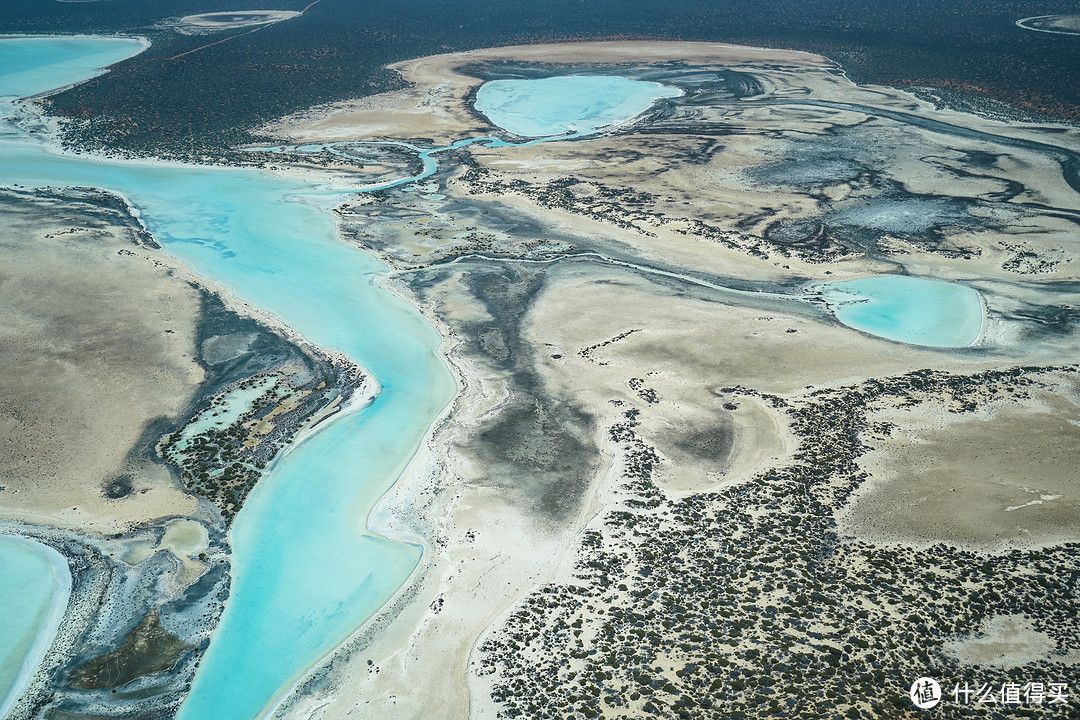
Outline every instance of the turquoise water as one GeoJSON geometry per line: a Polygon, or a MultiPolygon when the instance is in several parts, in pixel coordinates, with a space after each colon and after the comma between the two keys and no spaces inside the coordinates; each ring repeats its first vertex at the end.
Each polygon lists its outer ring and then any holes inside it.
{"type": "Polygon", "coordinates": [[[613,76],[558,76],[539,79],[510,79],[490,81],[479,87],[474,107],[498,127],[523,137],[538,137],[569,133],[587,134],[609,125],[627,120],[648,109],[657,99],[682,95],[681,90],[656,83],[613,76]]]}
{"type": "Polygon", "coordinates": [[[0,718],[5,717],[31,679],[33,674],[55,636],[67,604],[71,586],[71,579],[67,563],[57,551],[45,545],[20,538],[0,536],[0,663],[0,718]]]}
{"type": "Polygon", "coordinates": [[[611,76],[556,76],[537,80],[500,80],[484,83],[477,92],[476,107],[496,125],[515,134],[535,139],[514,144],[494,137],[480,137],[458,140],[450,145],[424,149],[407,142],[389,141],[313,143],[295,146],[251,147],[252,152],[315,154],[327,152],[349,159],[365,160],[362,154],[358,155],[353,150],[370,146],[396,146],[415,152],[422,165],[417,174],[344,191],[349,192],[384,190],[419,181],[431,176],[438,170],[437,155],[476,143],[490,148],[527,146],[547,142],[578,139],[609,125],[627,120],[649,108],[656,99],[681,95],[683,91],[656,83],[611,76]]]}
{"type": "Polygon", "coordinates": [[[175,457],[186,458],[185,452],[195,437],[210,430],[218,431],[231,426],[243,415],[251,410],[257,400],[268,393],[278,380],[275,376],[268,376],[259,379],[249,386],[235,388],[221,397],[217,406],[205,409],[182,429],[177,438],[171,445],[169,452],[170,459],[175,457]]]}
{"type": "MultiPolygon", "coordinates": [[[[340,350],[371,371],[382,392],[368,408],[337,419],[284,455],[252,492],[230,531],[234,569],[231,596],[179,716],[183,720],[256,717],[294,680],[370,616],[405,580],[420,558],[420,548],[374,536],[365,531],[368,510],[400,474],[429,426],[454,393],[454,380],[436,352],[441,338],[410,306],[372,284],[386,268],[371,257],[339,241],[329,212],[315,204],[334,197],[302,181],[278,179],[258,171],[157,164],[131,164],[51,154],[17,136],[0,142],[5,182],[29,186],[100,186],[126,197],[162,246],[204,276],[229,286],[241,299],[273,313],[314,344],[340,350]]],[[[653,100],[679,91],[620,78],[564,78],[543,83],[550,93],[564,80],[570,91],[561,93],[564,103],[548,109],[547,122],[575,123],[579,134],[642,112],[653,100]],[[585,89],[617,94],[616,101],[582,103],[585,89]]],[[[72,53],[67,38],[17,42],[23,53],[11,90],[0,76],[0,94],[36,93],[66,82],[56,71],[72,53]],[[40,78],[33,77],[35,62],[43,69],[40,78]]],[[[467,139],[446,148],[419,150],[425,176],[435,170],[434,154],[475,142],[504,145],[503,140],[467,139]]],[[[91,39],[79,40],[84,57],[93,57],[91,39]]],[[[406,177],[385,187],[416,180],[406,177]]],[[[116,40],[101,45],[113,51],[116,40]]],[[[495,107],[507,105],[495,95],[495,107]]]]}
{"type": "Polygon", "coordinates": [[[967,286],[949,282],[904,276],[877,276],[829,283],[817,287],[838,319],[848,326],[885,338],[918,345],[944,347],[963,347],[973,344],[981,336],[984,314],[982,301],[977,291],[967,286]]]}
{"type": "Polygon", "coordinates": [[[230,287],[239,298],[276,315],[313,344],[340,350],[365,367],[379,383],[381,392],[368,408],[338,417],[281,456],[251,494],[231,529],[233,583],[229,600],[179,716],[186,720],[241,720],[257,717],[276,695],[371,616],[407,578],[420,558],[420,547],[376,537],[365,529],[371,506],[399,476],[433,421],[455,392],[454,378],[437,352],[441,337],[411,306],[373,283],[387,269],[374,258],[339,240],[331,214],[316,204],[319,189],[300,180],[285,180],[252,170],[159,164],[132,164],[49,153],[24,138],[0,139],[4,183],[28,186],[97,186],[125,196],[163,247],[202,275],[230,287]]]}
{"type": "Polygon", "coordinates": [[[124,38],[76,37],[51,38],[46,41],[36,37],[16,37],[0,38],[0,97],[24,97],[86,80],[101,73],[104,68],[140,52],[149,45],[140,39],[124,38]]]}
{"type": "Polygon", "coordinates": [[[128,198],[158,242],[202,275],[227,285],[243,300],[273,313],[315,345],[341,350],[369,370],[382,389],[372,406],[334,421],[282,457],[252,493],[230,531],[234,569],[232,593],[180,718],[250,718],[286,684],[368,618],[403,583],[419,559],[420,548],[376,538],[364,530],[368,510],[400,473],[432,421],[453,395],[455,382],[437,352],[441,338],[410,306],[372,283],[386,268],[372,257],[338,240],[330,213],[303,201],[307,185],[248,170],[160,165],[132,165],[52,155],[28,144],[0,143],[6,182],[30,186],[82,185],[104,187],[128,198]]]}

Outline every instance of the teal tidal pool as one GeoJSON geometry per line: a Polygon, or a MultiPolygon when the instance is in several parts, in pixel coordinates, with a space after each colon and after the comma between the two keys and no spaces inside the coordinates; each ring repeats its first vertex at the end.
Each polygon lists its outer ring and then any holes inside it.
{"type": "Polygon", "coordinates": [[[649,108],[657,99],[682,95],[681,90],[656,83],[615,76],[585,76],[572,75],[533,79],[505,79],[486,82],[477,90],[475,108],[497,126],[522,137],[539,137],[572,133],[580,135],[592,133],[603,127],[631,119],[649,108]]]}
{"type": "Polygon", "coordinates": [[[66,560],[54,549],[37,542],[15,537],[0,536],[0,663],[0,718],[5,717],[29,682],[56,635],[70,594],[71,578],[66,560]]]}
{"type": "Polygon", "coordinates": [[[956,283],[904,276],[875,276],[865,278],[827,283],[815,287],[839,321],[850,327],[885,338],[911,344],[940,347],[964,347],[974,344],[981,335],[984,317],[983,303],[978,292],[972,288],[956,283]]]}

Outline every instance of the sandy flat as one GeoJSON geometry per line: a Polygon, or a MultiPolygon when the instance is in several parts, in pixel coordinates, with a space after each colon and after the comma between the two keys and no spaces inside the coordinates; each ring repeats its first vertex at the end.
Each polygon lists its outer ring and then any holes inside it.
{"type": "Polygon", "coordinates": [[[1080,510],[1080,409],[1075,402],[1075,389],[1067,384],[1052,388],[1027,401],[1004,400],[975,417],[954,416],[932,401],[914,409],[884,409],[875,419],[896,424],[888,439],[879,441],[863,462],[875,479],[862,488],[842,517],[844,529],[881,542],[947,543],[975,548],[1030,547],[1080,540],[1076,520],[1080,510]]]}
{"type": "Polygon", "coordinates": [[[195,324],[199,310],[199,296],[157,251],[135,244],[130,230],[89,205],[45,195],[26,199],[10,193],[5,198],[3,312],[5,385],[0,404],[0,460],[3,467],[0,513],[5,517],[56,526],[102,532],[164,516],[195,514],[198,501],[175,486],[166,468],[146,460],[143,436],[152,421],[182,412],[203,375],[195,359],[195,324]],[[111,484],[132,485],[132,493],[121,500],[106,497],[111,484]]]}
{"type": "Polygon", "coordinates": [[[420,58],[392,65],[412,87],[403,90],[310,109],[263,127],[261,131],[287,139],[303,142],[334,140],[426,138],[437,144],[446,144],[467,135],[489,132],[494,128],[469,110],[468,96],[482,81],[458,71],[469,63],[509,60],[525,62],[552,62],[569,64],[644,63],[678,60],[697,61],[730,61],[740,64],[759,62],[780,62],[792,68],[821,67],[830,63],[822,57],[805,53],[703,43],[599,42],[483,49],[470,52],[420,58]]]}
{"type": "MultiPolygon", "coordinates": [[[[656,454],[654,482],[666,499],[736,486],[791,461],[801,444],[779,404],[803,401],[814,392],[931,368],[965,375],[1021,363],[1073,363],[1079,340],[1063,308],[1074,302],[1075,253],[1068,244],[1076,201],[1054,158],[1035,150],[952,136],[883,119],[857,105],[966,125],[1014,139],[1046,138],[1044,131],[941,112],[890,88],[853,86],[824,58],[804,53],[691,43],[593,43],[494,49],[414,60],[394,66],[412,86],[402,91],[309,110],[263,128],[285,142],[395,140],[440,145],[496,130],[469,108],[483,65],[513,62],[634,67],[668,61],[749,72],[762,81],[763,97],[679,111],[626,131],[579,142],[512,148],[470,147],[438,177],[381,198],[361,197],[341,209],[342,236],[381,256],[396,273],[387,284],[418,305],[448,340],[445,350],[463,389],[455,404],[376,515],[378,527],[421,538],[428,550],[411,583],[278,709],[278,717],[426,718],[436,706],[446,718],[496,717],[488,679],[477,675],[484,638],[496,637],[527,594],[550,582],[574,585],[577,552],[588,530],[618,543],[606,517],[627,507],[626,473],[634,461],[619,439],[631,423],[638,449],[656,454]],[[809,283],[880,273],[920,274],[973,284],[982,294],[990,315],[977,347],[952,352],[893,343],[841,326],[824,308],[796,298],[809,283]],[[785,245],[777,226],[813,227],[827,224],[816,249],[785,245]],[[717,285],[776,293],[756,297],[723,292],[717,285]],[[839,108],[798,104],[800,98],[845,104],[839,108]],[[919,212],[900,212],[914,200],[919,212]]],[[[1051,404],[1049,390],[1024,402],[988,404],[972,417],[928,398],[915,409],[876,408],[868,419],[897,426],[859,462],[872,478],[842,519],[843,530],[860,541],[923,545],[944,541],[994,552],[1025,542],[1054,544],[1068,538],[1076,520],[1072,404],[1051,404]],[[955,489],[969,510],[953,518],[942,498],[955,489]],[[1018,437],[1030,438],[1040,452],[1021,452],[1018,437]]],[[[1053,142],[1075,146],[1076,129],[1062,129],[1053,142]]]]}

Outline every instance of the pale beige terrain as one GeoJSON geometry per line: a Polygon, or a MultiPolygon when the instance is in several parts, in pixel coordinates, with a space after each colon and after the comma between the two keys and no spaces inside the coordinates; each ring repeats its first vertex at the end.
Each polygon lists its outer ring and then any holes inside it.
{"type": "MultiPolygon", "coordinates": [[[[637,440],[658,454],[652,481],[669,500],[727,488],[792,461],[802,442],[771,398],[805,402],[814,393],[929,368],[964,375],[1020,364],[1071,364],[1079,345],[1071,326],[1054,335],[1028,316],[1050,304],[1076,304],[1076,225],[1063,217],[1078,206],[1055,161],[1034,151],[889,124],[861,110],[796,104],[807,98],[908,113],[1008,137],[1045,140],[1042,130],[938,111],[892,88],[855,87],[825,58],[804,53],[694,43],[597,43],[494,49],[414,60],[395,66],[412,85],[407,90],[309,110],[264,128],[283,142],[405,140],[427,147],[497,132],[471,108],[471,94],[483,81],[466,69],[505,61],[632,68],[667,61],[752,73],[763,85],[762,96],[687,108],[583,141],[458,151],[463,160],[439,156],[446,173],[380,199],[362,195],[339,209],[343,237],[380,255],[394,270],[388,286],[415,302],[447,339],[445,351],[463,387],[452,409],[372,519],[378,529],[424,540],[426,553],[410,584],[277,708],[277,718],[361,718],[496,717],[490,678],[478,677],[483,640],[496,636],[527,594],[550,582],[574,585],[578,549],[587,530],[615,539],[608,513],[627,509],[626,472],[635,460],[614,437],[632,412],[637,440]],[[933,349],[895,343],[844,327],[806,294],[813,282],[903,272],[969,283],[981,291],[987,311],[983,335],[973,348],[933,349]],[[822,246],[787,247],[776,239],[774,225],[836,218],[886,200],[884,182],[907,194],[955,199],[935,223],[945,228],[933,244],[914,240],[918,232],[882,230],[872,251],[825,232],[822,246]],[[561,453],[580,467],[581,482],[545,485],[546,460],[561,453]],[[796,182],[780,175],[850,160],[859,167],[796,182]],[[536,472],[498,454],[491,439],[524,446],[536,472]],[[1022,184],[1013,204],[994,202],[1012,183],[1022,184]],[[546,447],[527,427],[558,430],[546,447]],[[997,157],[969,173],[978,152],[997,157]],[[569,499],[553,511],[552,491],[569,499]]],[[[923,547],[942,541],[991,553],[1074,540],[1080,513],[1076,455],[1077,387],[1057,376],[1046,388],[1017,401],[988,396],[975,414],[959,414],[928,397],[913,408],[877,407],[868,420],[896,425],[890,433],[866,435],[872,449],[858,461],[871,476],[837,520],[846,540],[923,547]]],[[[954,656],[976,664],[996,653],[959,640],[954,656]]],[[[1016,632],[1032,639],[1027,657],[1046,658],[1050,651],[1040,635],[1016,625],[1016,632]]],[[[1067,128],[1053,142],[1075,148],[1080,134],[1067,128]]],[[[932,214],[940,208],[931,201],[913,214],[932,214]]]]}
{"type": "MultiPolygon", "coordinates": [[[[987,302],[1011,310],[1030,287],[990,284],[1017,274],[1001,270],[1010,261],[1034,283],[1073,278],[1075,226],[1050,209],[1072,207],[1076,198],[1052,158],[1014,147],[977,173],[966,172],[967,153],[999,150],[985,142],[951,137],[914,127],[876,127],[862,111],[782,104],[786,99],[849,103],[920,115],[1006,137],[1047,141],[1036,126],[1010,125],[932,108],[911,96],[889,88],[856,86],[834,72],[832,61],[806,53],[701,43],[583,43],[563,45],[491,49],[418,59],[394,66],[413,87],[348,103],[318,107],[261,129],[287,142],[410,140],[426,147],[499,132],[472,108],[470,94],[483,82],[461,68],[499,62],[595,63],[601,67],[635,67],[675,60],[750,73],[762,83],[768,104],[738,101],[716,107],[683,108],[654,126],[735,126],[743,131],[718,138],[690,133],[601,135],[587,141],[498,148],[468,147],[480,175],[457,173],[443,190],[457,190],[473,201],[498,203],[566,235],[629,244],[640,260],[686,268],[707,267],[728,277],[752,281],[833,280],[903,270],[911,274],[988,284],[987,302]],[[973,204],[1018,182],[1025,188],[1015,201],[1046,207],[1017,213],[995,207],[972,207],[970,214],[988,220],[983,227],[952,226],[936,251],[912,243],[900,232],[881,239],[889,257],[850,253],[826,264],[765,239],[771,224],[814,220],[829,207],[853,207],[878,193],[866,176],[807,181],[819,197],[795,185],[778,185],[759,174],[795,165],[807,173],[833,156],[797,156],[809,142],[828,148],[836,130],[853,132],[875,173],[911,193],[940,194],[973,204]],[[555,196],[551,187],[565,177],[574,177],[573,200],[555,196]],[[620,196],[643,190],[646,199],[620,203],[620,196]]],[[[394,259],[423,261],[469,248],[473,228],[431,202],[391,241],[394,259]]],[[[1080,132],[1071,128],[1054,133],[1053,144],[1080,145],[1080,132]]],[[[373,166],[358,164],[353,172],[375,173],[373,166]]],[[[395,232],[372,224],[371,233],[395,232]]],[[[834,154],[859,151],[846,145],[834,154]]]]}
{"type": "Polygon", "coordinates": [[[120,197],[87,188],[26,190],[0,189],[0,495],[0,525],[5,533],[28,536],[56,547],[70,561],[73,589],[59,630],[15,716],[98,717],[102,711],[142,717],[172,717],[171,705],[183,698],[230,591],[228,526],[243,497],[263,475],[262,471],[285,445],[352,402],[362,406],[376,389],[349,359],[313,348],[274,318],[245,304],[163,252],[120,197]],[[210,421],[200,429],[190,423],[254,384],[262,387],[263,412],[238,411],[228,426],[210,421]],[[172,451],[177,437],[212,443],[213,452],[191,457],[172,451]],[[240,466],[247,471],[211,488],[197,483],[240,466]],[[229,464],[218,447],[232,442],[229,464]],[[41,709],[53,702],[65,710],[41,709]]]}
{"type": "Polygon", "coordinates": [[[4,198],[4,224],[0,232],[0,251],[4,258],[0,287],[0,367],[0,486],[0,517],[88,532],[114,532],[161,517],[197,514],[198,500],[177,487],[164,467],[146,460],[137,448],[150,422],[182,413],[203,376],[195,358],[195,334],[199,308],[198,292],[166,262],[162,253],[133,242],[132,230],[97,211],[91,204],[47,195],[33,196],[7,192],[4,198]],[[104,491],[119,478],[130,478],[133,490],[128,496],[109,500],[104,491]]]}
{"type": "Polygon", "coordinates": [[[910,409],[890,408],[875,414],[874,419],[897,425],[887,440],[875,442],[875,449],[865,457],[864,465],[875,479],[859,490],[842,522],[842,527],[880,542],[898,541],[930,544],[943,541],[954,545],[996,549],[1018,546],[1048,545],[1080,541],[1080,408],[1077,404],[1075,384],[1063,383],[1026,400],[1000,400],[975,417],[948,415],[936,402],[910,409]]]}

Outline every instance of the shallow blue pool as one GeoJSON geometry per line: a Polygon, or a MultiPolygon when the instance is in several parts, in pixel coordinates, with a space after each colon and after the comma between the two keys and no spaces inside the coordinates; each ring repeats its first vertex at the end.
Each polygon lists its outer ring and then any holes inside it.
{"type": "Polygon", "coordinates": [[[982,332],[984,309],[980,294],[971,287],[957,283],[904,276],[874,276],[865,278],[833,282],[816,287],[839,321],[851,327],[878,336],[911,344],[941,347],[962,347],[971,345],[978,340],[982,332]]]}
{"type": "Polygon", "coordinates": [[[681,90],[656,83],[613,76],[568,75],[536,79],[509,79],[490,81],[481,86],[477,93],[475,108],[497,126],[522,137],[541,137],[568,133],[589,134],[603,127],[631,119],[649,108],[657,99],[682,95],[681,90]]]}

